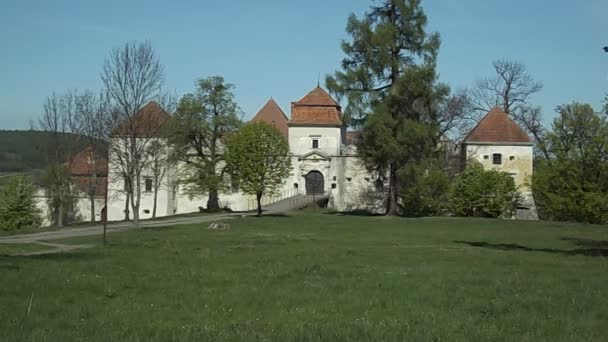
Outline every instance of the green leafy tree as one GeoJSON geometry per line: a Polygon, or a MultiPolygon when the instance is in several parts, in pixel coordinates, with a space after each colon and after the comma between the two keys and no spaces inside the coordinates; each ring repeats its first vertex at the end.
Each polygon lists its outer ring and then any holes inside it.
{"type": "Polygon", "coordinates": [[[263,195],[276,193],[284,183],[285,179],[289,176],[291,168],[288,143],[278,130],[264,122],[247,124],[239,133],[234,135],[228,140],[225,157],[227,165],[234,179],[238,181],[240,189],[246,194],[255,195],[257,200],[257,210],[258,216],[262,215],[261,199],[263,195]]]}
{"type": "Polygon", "coordinates": [[[182,181],[186,193],[193,196],[208,194],[206,209],[211,210],[219,210],[219,193],[226,189],[228,179],[224,165],[223,147],[226,137],[237,131],[241,124],[240,116],[241,112],[235,101],[233,91],[235,86],[225,82],[222,76],[214,76],[198,80],[196,92],[184,95],[179,103],[177,111],[174,117],[171,132],[171,141],[175,147],[175,158],[186,163],[182,181]]]}
{"type": "Polygon", "coordinates": [[[499,217],[510,218],[515,212],[517,204],[519,200],[519,195],[513,179],[509,174],[493,170],[485,170],[481,164],[473,164],[468,166],[462,174],[456,178],[450,192],[450,206],[453,213],[458,216],[481,217],[488,217],[495,218],[499,217]]]}
{"type": "Polygon", "coordinates": [[[608,117],[604,114],[596,113],[589,104],[575,103],[560,106],[556,109],[560,115],[553,121],[552,130],[547,136],[550,158],[539,162],[533,176],[532,186],[536,202],[542,216],[549,219],[598,223],[608,223],[608,117]]]}
{"type": "Polygon", "coordinates": [[[412,217],[429,216],[434,216],[442,214],[448,206],[449,179],[444,171],[439,168],[437,164],[413,164],[407,165],[400,170],[400,177],[404,179],[411,179],[407,187],[402,190],[401,197],[404,213],[404,215],[412,217]]]}
{"type": "Polygon", "coordinates": [[[4,189],[0,197],[0,229],[5,230],[15,230],[27,228],[38,228],[41,222],[40,211],[36,205],[35,194],[36,190],[34,186],[26,177],[20,176],[16,176],[11,179],[4,189]]]}
{"type": "MultiPolygon", "coordinates": [[[[359,155],[379,177],[381,182],[388,183],[386,206],[386,214],[413,213],[419,210],[403,207],[416,202],[411,199],[415,193],[409,192],[406,199],[403,195],[413,186],[425,184],[425,180],[399,176],[403,174],[422,177],[424,173],[405,169],[413,166],[417,171],[424,165],[431,165],[438,157],[439,138],[458,125],[459,118],[455,113],[461,114],[460,108],[465,101],[451,101],[449,87],[437,82],[435,63],[440,43],[439,34],[426,32],[427,19],[419,0],[385,0],[377,2],[360,20],[354,14],[349,17],[346,31],[353,39],[342,43],[342,49],[346,55],[342,62],[342,69],[326,79],[327,87],[340,99],[346,97],[345,115],[351,124],[362,127],[362,138],[358,146],[359,155]]],[[[429,191],[420,189],[419,194],[429,191]]]]}

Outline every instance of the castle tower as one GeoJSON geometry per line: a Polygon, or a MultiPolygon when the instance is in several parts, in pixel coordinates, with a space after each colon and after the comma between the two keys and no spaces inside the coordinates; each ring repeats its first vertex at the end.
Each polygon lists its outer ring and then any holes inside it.
{"type": "Polygon", "coordinates": [[[463,145],[466,163],[477,161],[487,169],[493,169],[507,173],[512,176],[522,196],[522,201],[517,211],[517,218],[524,219],[538,219],[530,185],[531,178],[533,173],[533,151],[534,145],[527,134],[500,108],[495,107],[474,127],[464,140],[463,145]]]}

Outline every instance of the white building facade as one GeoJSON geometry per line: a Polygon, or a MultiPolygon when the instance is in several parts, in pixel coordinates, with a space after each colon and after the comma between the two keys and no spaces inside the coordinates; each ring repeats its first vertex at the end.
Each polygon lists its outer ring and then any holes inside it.
{"type": "MultiPolygon", "coordinates": [[[[383,213],[385,197],[381,186],[377,184],[378,177],[369,172],[357,155],[355,143],[359,136],[358,132],[348,132],[342,116],[340,105],[322,88],[317,87],[300,100],[291,104],[291,118],[287,116],[272,98],[253,118],[252,122],[265,122],[277,128],[289,143],[292,166],[291,174],[285,181],[276,199],[308,194],[329,196],[328,206],[339,211],[363,210],[376,213],[383,213]]],[[[467,160],[477,160],[485,166],[499,169],[511,173],[523,193],[533,202],[527,183],[532,173],[533,146],[526,134],[504,114],[490,112],[468,136],[463,145],[467,160]],[[507,134],[488,136],[486,127],[489,122],[490,130],[506,130],[507,134]],[[500,164],[495,163],[497,155],[501,156],[500,164]],[[503,126],[497,128],[496,121],[503,126]],[[510,121],[505,124],[505,118],[510,121]]],[[[156,199],[156,217],[196,212],[206,208],[207,196],[191,197],[185,194],[179,183],[180,165],[167,165],[167,172],[158,189],[156,199]]],[[[116,221],[125,219],[126,201],[125,186],[115,168],[116,159],[110,156],[108,194],[108,220],[116,221]]],[[[235,188],[219,194],[220,206],[237,212],[255,210],[255,197],[241,193],[235,188]]],[[[140,219],[151,219],[154,203],[154,188],[151,184],[152,173],[149,168],[142,172],[140,219]]],[[[271,202],[271,198],[262,200],[263,204],[271,202]]],[[[159,115],[152,115],[152,120],[158,120],[159,115]]],[[[163,110],[154,106],[153,111],[163,110]]]]}

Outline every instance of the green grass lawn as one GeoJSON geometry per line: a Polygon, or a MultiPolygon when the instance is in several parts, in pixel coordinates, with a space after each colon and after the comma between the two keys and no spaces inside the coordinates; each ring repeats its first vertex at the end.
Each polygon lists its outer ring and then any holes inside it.
{"type": "MultiPolygon", "coordinates": [[[[207,224],[160,229],[147,229],[109,235],[110,246],[82,250],[78,252],[40,257],[0,257],[0,328],[2,340],[53,341],[190,341],[354,341],[466,341],[489,340],[522,341],[573,341],[606,340],[608,328],[608,229],[602,226],[472,219],[407,219],[376,217],[337,216],[319,213],[279,217],[230,219],[231,231],[208,231],[207,224]]],[[[97,238],[79,242],[98,242],[97,238]]]]}
{"type": "Polygon", "coordinates": [[[33,243],[29,243],[23,244],[0,244],[0,256],[6,256],[21,253],[39,251],[52,249],[50,247],[38,244],[33,243]]]}

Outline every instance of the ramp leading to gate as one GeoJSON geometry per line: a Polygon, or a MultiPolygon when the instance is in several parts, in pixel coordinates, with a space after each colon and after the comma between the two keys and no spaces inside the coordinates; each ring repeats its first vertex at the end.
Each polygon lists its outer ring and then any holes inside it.
{"type": "MultiPolygon", "coordinates": [[[[274,196],[264,196],[261,201],[263,210],[270,212],[282,212],[302,208],[316,202],[327,200],[329,196],[324,194],[306,195],[299,193],[297,189],[293,189],[274,196]]],[[[254,198],[248,201],[248,210],[253,211],[257,209],[257,202],[254,198]]]]}

